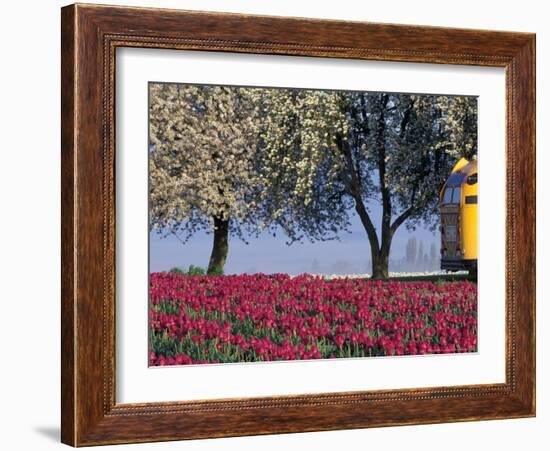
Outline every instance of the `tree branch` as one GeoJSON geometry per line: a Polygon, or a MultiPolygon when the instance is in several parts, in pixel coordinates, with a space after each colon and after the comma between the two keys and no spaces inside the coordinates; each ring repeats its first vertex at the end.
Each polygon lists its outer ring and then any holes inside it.
{"type": "Polygon", "coordinates": [[[382,199],[382,205],[383,209],[382,218],[382,242],[384,243],[390,240],[392,236],[389,236],[392,211],[392,206],[390,193],[386,183],[386,144],[385,140],[386,122],[385,124],[386,117],[385,115],[389,100],[389,96],[387,94],[383,94],[380,112],[378,119],[378,124],[376,132],[376,148],[378,159],[378,167],[380,188],[382,199]]]}
{"type": "Polygon", "coordinates": [[[399,215],[393,223],[390,228],[392,236],[398,228],[407,220],[414,211],[415,207],[416,187],[412,191],[410,206],[399,215]]]}
{"type": "Polygon", "coordinates": [[[365,206],[362,198],[360,177],[355,171],[351,154],[349,143],[343,140],[340,135],[336,140],[339,152],[345,160],[349,171],[349,176],[345,173],[345,169],[344,165],[339,165],[340,172],[345,185],[349,192],[350,196],[354,199],[356,212],[357,212],[368,237],[372,248],[379,252],[379,242],[375,227],[365,206]]]}

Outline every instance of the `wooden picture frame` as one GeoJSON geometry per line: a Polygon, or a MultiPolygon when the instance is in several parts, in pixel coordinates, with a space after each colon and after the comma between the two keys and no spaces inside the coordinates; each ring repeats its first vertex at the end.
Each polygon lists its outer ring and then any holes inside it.
{"type": "Polygon", "coordinates": [[[61,436],[64,443],[76,446],[359,428],[398,425],[527,417],[535,416],[535,34],[321,20],[75,4],[62,8],[62,319],[62,401],[61,436]],[[506,69],[506,383],[498,384],[390,390],[273,397],[132,404],[118,404],[115,398],[115,155],[115,50],[119,47],[135,47],[304,56],[502,67],[506,69]]]}

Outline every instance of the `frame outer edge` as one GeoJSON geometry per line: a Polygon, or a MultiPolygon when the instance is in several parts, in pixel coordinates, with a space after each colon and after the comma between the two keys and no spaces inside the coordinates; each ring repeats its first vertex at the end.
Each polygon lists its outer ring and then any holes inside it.
{"type": "Polygon", "coordinates": [[[518,297],[517,302],[522,306],[518,310],[517,321],[519,350],[516,355],[520,380],[518,393],[527,416],[536,416],[536,252],[536,111],[536,35],[532,34],[528,42],[516,56],[513,63],[516,69],[517,81],[517,112],[516,116],[517,140],[517,171],[521,186],[517,189],[515,202],[521,213],[517,223],[518,228],[517,233],[518,244],[516,251],[518,253],[516,261],[518,276],[516,281],[518,297]]]}
{"type": "Polygon", "coordinates": [[[532,333],[531,337],[532,341],[532,354],[533,368],[531,397],[532,395],[531,411],[532,415],[536,417],[536,285],[537,281],[536,266],[536,175],[536,34],[534,34],[531,43],[532,50],[530,55],[531,57],[532,83],[531,89],[532,95],[532,118],[530,118],[532,126],[532,161],[530,164],[532,168],[533,186],[533,195],[534,217],[532,224],[532,236],[533,241],[532,245],[533,253],[532,286],[533,305],[532,306],[532,333]]]}
{"type": "Polygon", "coordinates": [[[76,274],[76,210],[75,206],[76,158],[76,80],[76,5],[72,5],[61,8],[61,442],[75,447],[77,442],[76,405],[77,391],[76,370],[76,274]]]}

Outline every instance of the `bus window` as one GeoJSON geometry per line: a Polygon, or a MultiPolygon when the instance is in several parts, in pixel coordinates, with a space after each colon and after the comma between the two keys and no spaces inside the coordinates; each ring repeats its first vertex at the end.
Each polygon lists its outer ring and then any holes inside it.
{"type": "Polygon", "coordinates": [[[457,188],[454,188],[452,198],[452,203],[455,204],[459,204],[460,202],[461,189],[459,187],[455,187],[457,188]]]}
{"type": "Polygon", "coordinates": [[[445,205],[451,203],[452,197],[453,188],[446,188],[444,194],[442,204],[445,205]]]}

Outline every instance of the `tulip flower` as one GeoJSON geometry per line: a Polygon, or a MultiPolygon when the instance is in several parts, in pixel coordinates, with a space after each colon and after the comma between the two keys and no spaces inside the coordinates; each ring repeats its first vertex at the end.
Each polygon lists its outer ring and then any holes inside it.
{"type": "Polygon", "coordinates": [[[213,277],[207,276],[187,276],[169,273],[152,273],[150,279],[149,338],[150,346],[149,365],[156,366],[214,363],[389,356],[467,352],[477,352],[477,285],[468,281],[447,283],[376,281],[357,277],[327,278],[307,274],[294,277],[284,274],[262,274],[213,277]]]}

